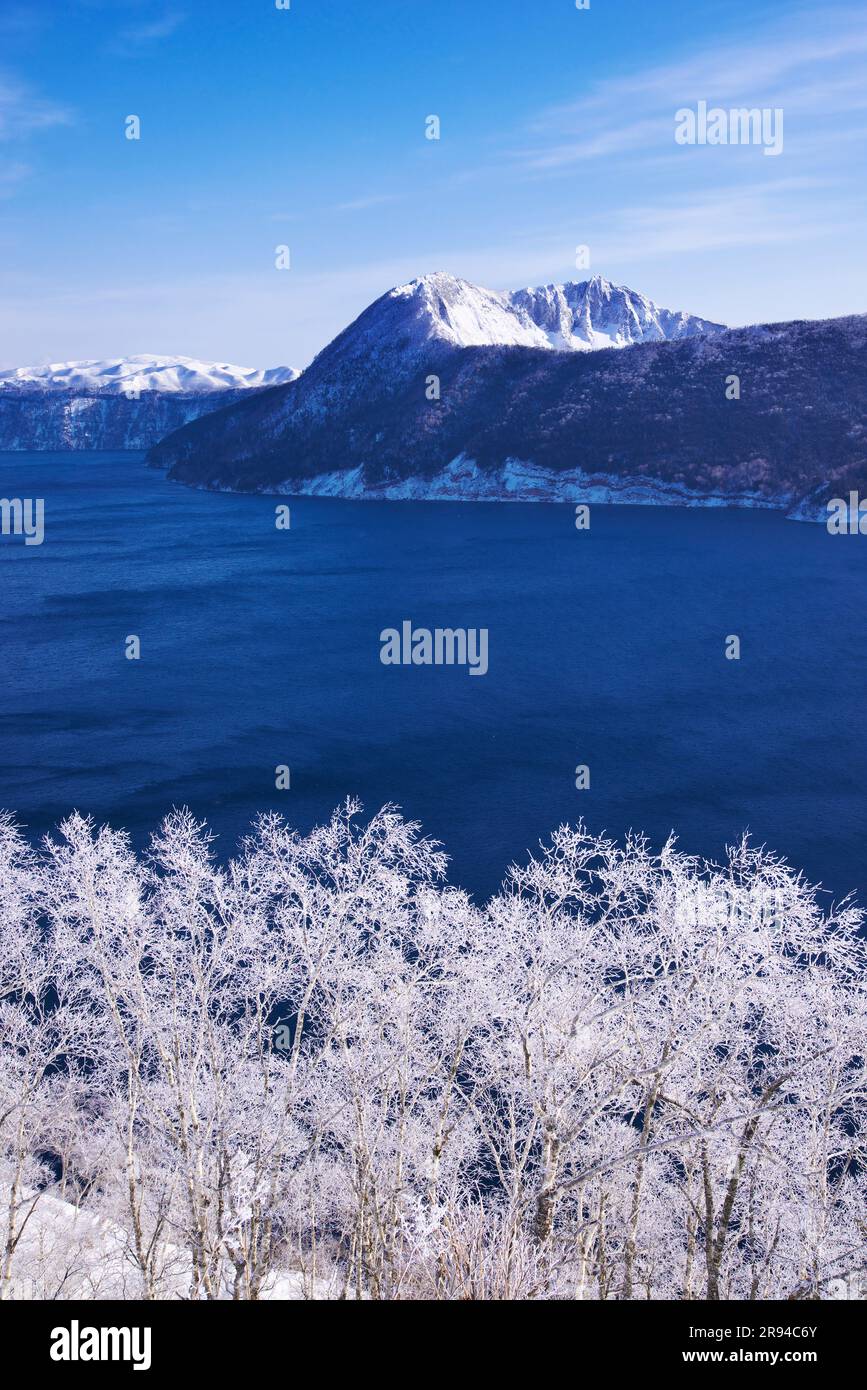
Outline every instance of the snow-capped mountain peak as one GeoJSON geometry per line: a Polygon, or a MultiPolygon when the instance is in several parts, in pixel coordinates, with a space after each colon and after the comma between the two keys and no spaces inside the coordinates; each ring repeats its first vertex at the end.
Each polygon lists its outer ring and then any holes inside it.
{"type": "Polygon", "coordinates": [[[393,289],[385,298],[399,304],[405,301],[415,317],[427,331],[425,337],[443,339],[458,347],[505,345],[544,347],[549,345],[541,332],[520,313],[516,313],[508,296],[481,287],[443,272],[435,272],[393,289]]]}
{"type": "Polygon", "coordinates": [[[683,312],[674,312],[660,307],[644,295],[625,286],[616,285],[599,275],[589,280],[520,290],[509,295],[510,302],[546,333],[551,347],[561,350],[593,350],[609,347],[625,347],[637,342],[674,340],[723,331],[724,326],[683,312]]]}
{"type": "Polygon", "coordinates": [[[284,384],[300,375],[296,369],[281,366],[267,369],[248,368],[226,363],[211,363],[188,357],[143,354],[113,359],[53,363],[37,367],[0,370],[0,390],[40,391],[90,395],[124,395],[154,391],[163,393],[196,395],[227,390],[235,391],[284,384]]]}

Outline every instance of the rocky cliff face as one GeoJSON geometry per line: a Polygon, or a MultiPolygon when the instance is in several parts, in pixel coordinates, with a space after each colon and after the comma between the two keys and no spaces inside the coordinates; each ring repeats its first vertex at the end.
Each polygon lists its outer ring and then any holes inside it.
{"type": "Polygon", "coordinates": [[[517,291],[508,296],[510,304],[544,332],[551,347],[559,350],[590,351],[608,347],[625,347],[639,342],[668,341],[723,332],[724,326],[684,312],[673,312],[659,307],[645,296],[623,286],[617,286],[598,276],[586,282],[555,285],[517,291]]]}
{"type": "Polygon", "coordinates": [[[117,397],[20,391],[13,397],[0,395],[0,450],[53,451],[80,450],[145,450],[173,431],[222,405],[238,400],[242,393],[234,391],[217,396],[213,393],[198,395],[149,393],[138,401],[117,397]]]}

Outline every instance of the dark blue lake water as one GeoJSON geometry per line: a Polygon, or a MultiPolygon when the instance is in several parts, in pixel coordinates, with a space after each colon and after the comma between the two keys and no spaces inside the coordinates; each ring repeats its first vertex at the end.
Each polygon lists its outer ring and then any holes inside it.
{"type": "Polygon", "coordinates": [[[129,829],[138,843],[172,805],[187,804],[216,830],[226,852],[257,811],[271,807],[305,830],[352,792],[371,810],[390,799],[446,845],[455,881],[482,895],[498,885],[504,869],[561,821],[579,818],[619,836],[631,826],[660,842],[673,827],[687,850],[716,857],[745,827],[838,895],[854,888],[867,903],[867,740],[860,725],[867,679],[867,538],[830,536],[825,529],[761,513],[594,506],[590,531],[576,532],[572,508],[558,505],[370,503],[295,498],[290,531],[275,528],[275,499],[198,493],[171,484],[130,454],[0,454],[0,495],[45,498],[45,544],[0,538],[2,681],[0,689],[0,805],[13,809],[33,832],[43,832],[74,806],[129,829]],[[380,663],[380,631],[406,620],[423,627],[487,627],[490,671],[477,678],[461,667],[387,667],[380,663]],[[742,638],[741,661],[723,656],[728,633],[742,638]],[[291,790],[275,790],[276,765],[291,768],[291,790]],[[141,637],[141,660],[124,658],[129,633],[141,637]],[[577,764],[590,767],[590,790],[574,789],[577,764]]]}

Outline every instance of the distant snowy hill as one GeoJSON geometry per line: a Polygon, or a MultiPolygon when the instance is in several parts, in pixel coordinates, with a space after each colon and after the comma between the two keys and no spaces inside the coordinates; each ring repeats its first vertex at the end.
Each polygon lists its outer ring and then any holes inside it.
{"type": "Polygon", "coordinates": [[[105,395],[117,395],[150,390],[162,392],[196,394],[217,391],[267,387],[291,381],[300,374],[287,366],[263,370],[222,363],[218,364],[185,357],[140,355],[114,359],[65,362],[36,367],[0,370],[0,391],[8,389],[58,391],[105,395]]]}
{"type": "Polygon", "coordinates": [[[300,374],[291,367],[256,369],[177,356],[141,355],[116,359],[79,361],[0,370],[0,450],[146,449],[166,434],[212,410],[233,403],[245,395],[291,382],[300,374]]]}

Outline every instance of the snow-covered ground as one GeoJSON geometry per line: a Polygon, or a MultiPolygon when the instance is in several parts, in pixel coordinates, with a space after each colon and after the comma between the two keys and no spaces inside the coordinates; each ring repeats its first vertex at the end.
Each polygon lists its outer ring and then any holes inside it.
{"type": "MultiPolygon", "coordinates": [[[[45,1193],[36,1198],[15,1255],[11,1279],[4,1297],[15,1301],[139,1299],[142,1295],[128,1235],[119,1224],[45,1193]]],[[[271,1277],[261,1297],[267,1300],[327,1300],[341,1297],[343,1290],[336,1271],[324,1271],[321,1260],[316,1275],[293,1268],[271,1277]]],[[[161,1298],[189,1298],[191,1281],[190,1260],[178,1246],[163,1241],[156,1255],[161,1298]]],[[[227,1267],[224,1297],[231,1298],[232,1270],[227,1267]]],[[[6,1210],[0,1213],[0,1227],[5,1227],[6,1210]]]]}

